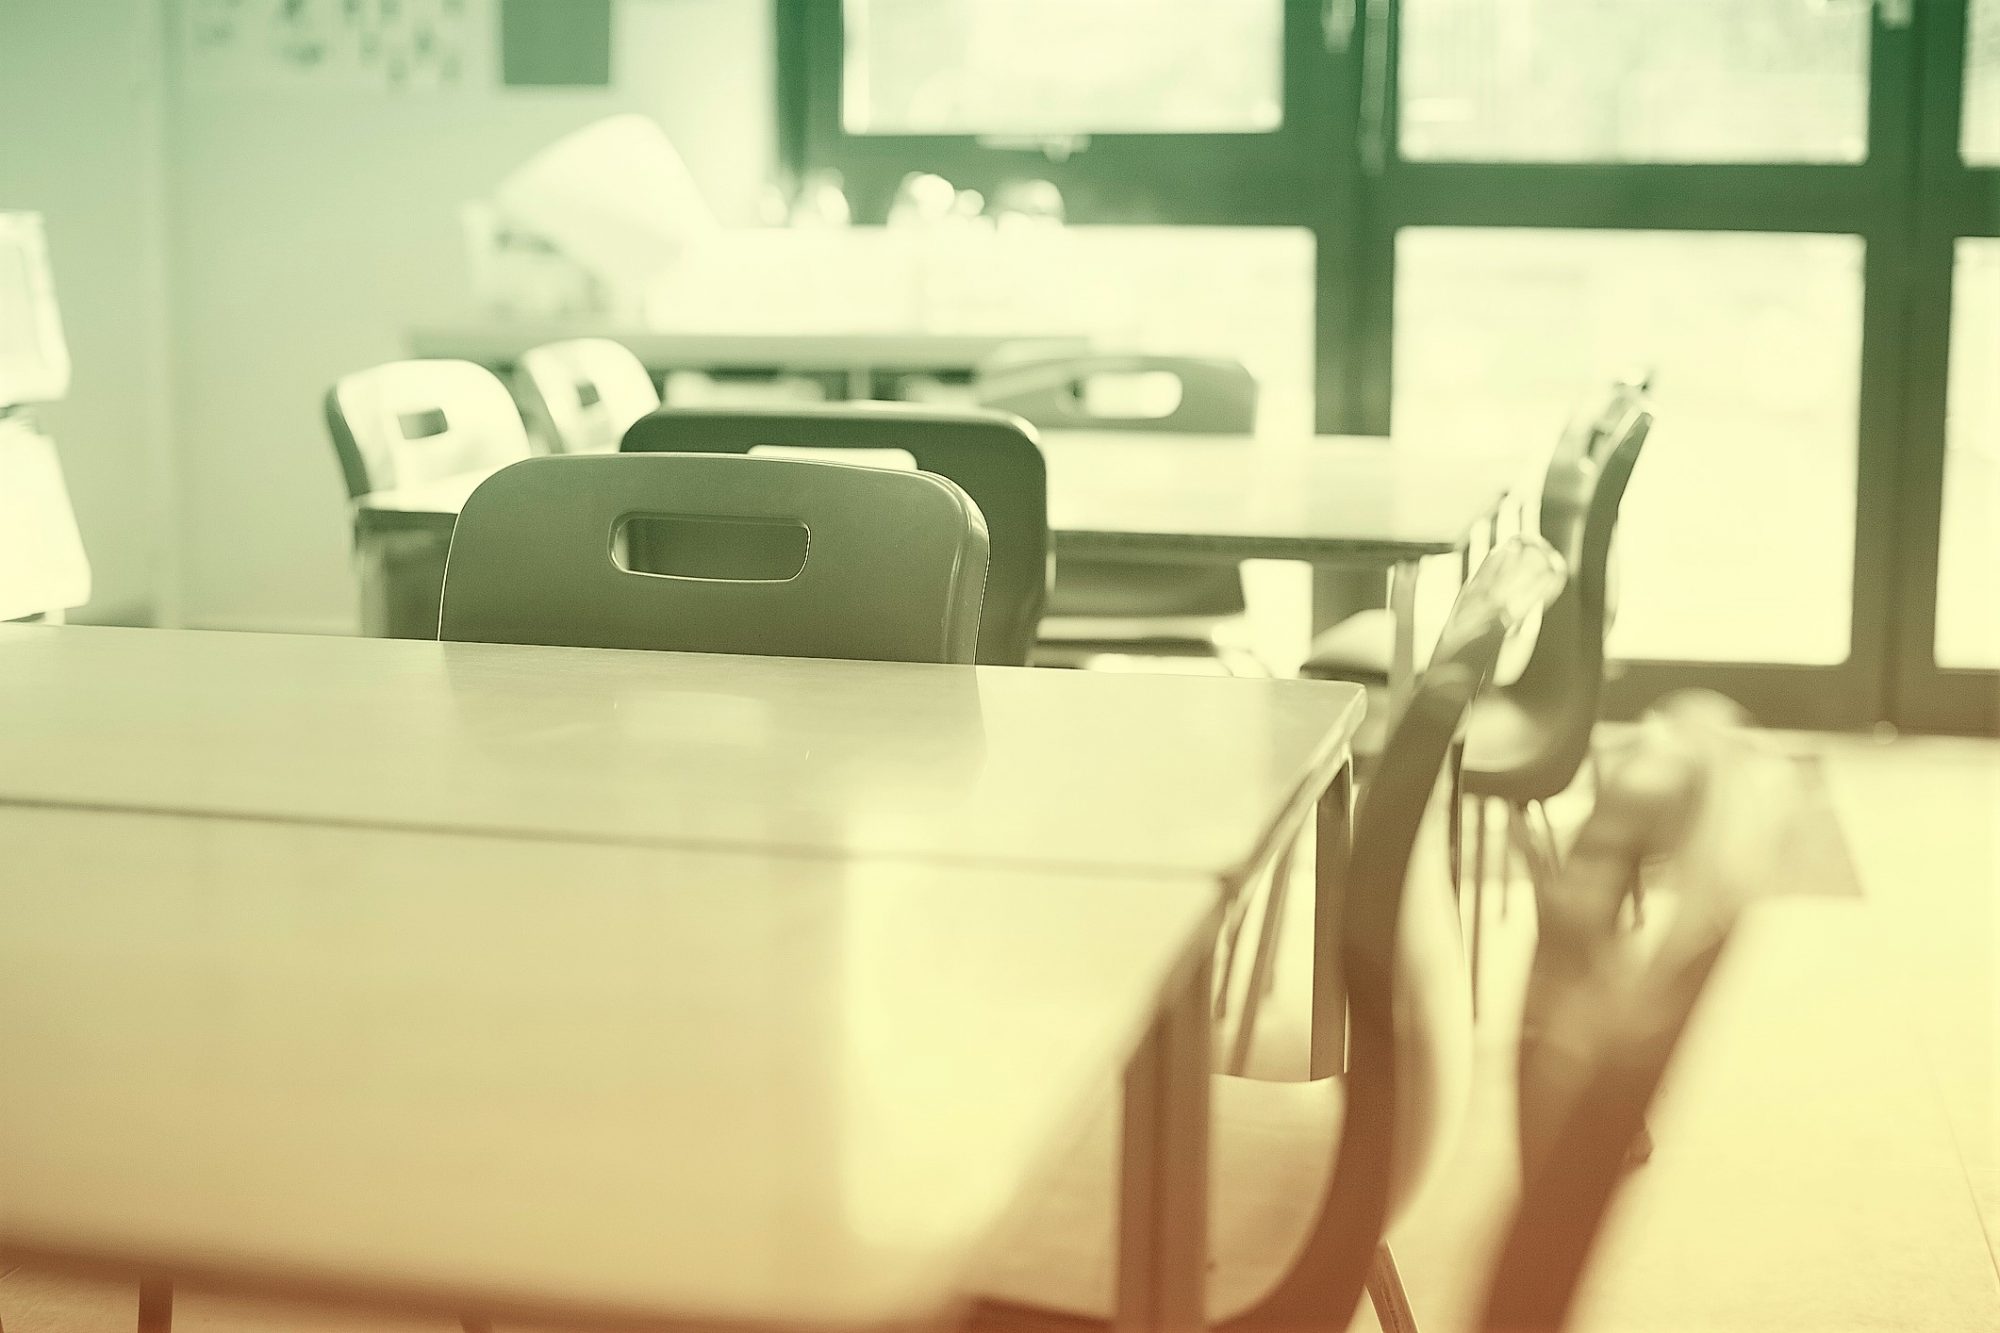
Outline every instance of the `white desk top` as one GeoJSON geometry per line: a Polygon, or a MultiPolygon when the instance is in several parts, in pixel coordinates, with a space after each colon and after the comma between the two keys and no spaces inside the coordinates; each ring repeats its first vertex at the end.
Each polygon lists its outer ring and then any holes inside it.
{"type": "MultiPolygon", "coordinates": [[[[1377,437],[1318,437],[1293,441],[1164,433],[1053,430],[1040,433],[1049,475],[1050,526],[1060,552],[1137,559],[1286,559],[1379,566],[1459,549],[1475,526],[1495,509],[1521,469],[1518,455],[1456,452],[1396,445],[1377,437]]],[[[485,475],[477,473],[369,495],[356,503],[362,525],[379,530],[419,529],[447,536],[466,498],[485,475]]]]}
{"type": "Polygon", "coordinates": [[[1338,769],[1365,706],[1360,688],[1345,684],[269,635],[0,625],[0,697],[10,701],[0,736],[0,800],[183,811],[585,839],[1198,876],[1231,891],[1249,876],[1338,769]]]}
{"type": "Polygon", "coordinates": [[[1038,1155],[1068,1132],[1104,1077],[1123,1067],[1161,1001],[1212,940],[1213,892],[1203,884],[1058,876],[49,808],[0,807],[0,919],[0,1257],[286,1296],[563,1325],[674,1319],[885,1326],[938,1315],[1038,1155]]]}

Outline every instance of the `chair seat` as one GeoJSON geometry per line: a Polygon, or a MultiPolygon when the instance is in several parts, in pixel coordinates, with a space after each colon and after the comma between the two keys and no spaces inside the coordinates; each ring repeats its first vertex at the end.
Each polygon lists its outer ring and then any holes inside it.
{"type": "Polygon", "coordinates": [[[1179,617],[1223,617],[1241,614],[1247,606],[1239,567],[1199,563],[1184,564],[1094,559],[1058,559],[1046,613],[1052,616],[1136,618],[1179,617]]]}
{"type": "MultiPolygon", "coordinates": [[[[1363,608],[1314,637],[1308,656],[1300,668],[1301,676],[1311,679],[1354,681],[1361,683],[1387,682],[1393,661],[1395,626],[1393,613],[1386,607],[1363,608]]],[[[1420,671],[1427,663],[1429,645],[1418,644],[1416,666],[1420,671]]]]}
{"type": "Polygon", "coordinates": [[[1473,708],[1469,717],[1464,753],[1463,786],[1468,797],[1502,799],[1518,805],[1551,798],[1566,789],[1575,776],[1575,764],[1558,754],[1558,737],[1551,734],[1547,719],[1530,712],[1506,689],[1490,690],[1473,708]]]}
{"type": "MultiPolygon", "coordinates": [[[[1481,799],[1498,799],[1521,805],[1554,797],[1569,785],[1561,779],[1564,766],[1553,759],[1553,740],[1535,717],[1504,689],[1489,690],[1472,704],[1466,723],[1462,785],[1465,796],[1481,799]]],[[[1380,752],[1387,732],[1390,704],[1387,688],[1369,686],[1367,714],[1352,743],[1352,753],[1364,769],[1380,752]]]]}
{"type": "MultiPolygon", "coordinates": [[[[1212,1322],[1239,1314],[1263,1298],[1287,1272],[1311,1232],[1332,1168],[1344,1104],[1342,1079],[1280,1084],[1222,1075],[1212,1082],[1208,1311],[1212,1322]]],[[[977,1281],[983,1296],[972,1326],[1013,1329],[1077,1321],[1106,1322],[1113,1316],[1118,1190],[1117,1170],[1121,1101],[1115,1088],[1105,1089],[1083,1140],[1051,1162],[1024,1190],[1024,1202],[977,1281]]]]}

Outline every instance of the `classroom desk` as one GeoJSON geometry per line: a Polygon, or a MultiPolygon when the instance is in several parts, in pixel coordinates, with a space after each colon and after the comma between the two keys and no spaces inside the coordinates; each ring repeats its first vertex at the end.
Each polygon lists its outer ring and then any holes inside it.
{"type": "Polygon", "coordinates": [[[1318,824],[1314,1048],[1321,1071],[1339,1066],[1341,1019],[1335,928],[1351,798],[1348,749],[1366,706],[1361,688],[1348,684],[184,631],[0,625],[0,697],[27,700],[0,729],[0,800],[614,843],[1202,881],[1217,901],[1236,906],[1310,819],[1318,824]]]}
{"type": "Polygon", "coordinates": [[[141,1282],[141,1333],[167,1327],[173,1284],[415,1315],[575,1327],[939,1328],[963,1297],[969,1270],[1040,1157],[1072,1133],[1105,1078],[1127,1070],[1121,1311],[1140,1327],[1200,1324],[1207,1187],[1208,965],[1217,909],[1211,887],[1191,879],[1017,873],[980,867],[593,844],[350,826],[0,804],[0,917],[0,1260],[141,1282]]]}
{"type": "Polygon", "coordinates": [[[605,337],[627,346],[654,374],[675,370],[794,372],[843,376],[848,398],[865,399],[877,396],[876,376],[895,373],[967,374],[1002,347],[1027,347],[1052,357],[1077,355],[1090,349],[1088,338],[1037,332],[996,333],[934,333],[917,330],[769,333],[670,331],[557,322],[495,323],[472,326],[417,329],[409,337],[413,356],[466,359],[504,373],[510,371],[525,351],[548,342],[578,337],[605,337]]]}
{"type": "MultiPolygon", "coordinates": [[[[1138,560],[1238,562],[1258,558],[1302,561],[1318,569],[1375,570],[1387,573],[1397,632],[1391,683],[1396,698],[1406,697],[1413,679],[1416,574],[1422,558],[1456,552],[1467,559],[1474,531],[1495,513],[1522,466],[1518,454],[1464,452],[1395,445],[1379,437],[1311,437],[1295,441],[1163,433],[1048,430],[1039,435],[1049,473],[1050,526],[1057,554],[1138,560]]],[[[422,584],[424,602],[434,602],[455,517],[483,473],[368,495],[355,503],[357,542],[409,542],[415,549],[402,577],[422,584]]]]}

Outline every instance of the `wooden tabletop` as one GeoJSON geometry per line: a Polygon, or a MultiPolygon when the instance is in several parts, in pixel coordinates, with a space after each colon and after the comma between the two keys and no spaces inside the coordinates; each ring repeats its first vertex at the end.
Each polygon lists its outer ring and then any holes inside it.
{"type": "MultiPolygon", "coordinates": [[[[910,1325],[939,1315],[1036,1157],[1073,1130],[1094,1089],[1130,1057],[1164,998],[1200,967],[1212,937],[1213,890],[1197,882],[1010,874],[984,869],[502,839],[423,832],[0,805],[0,919],[0,1259],[408,1312],[560,1324],[910,1325]]],[[[323,756],[308,737],[295,762],[323,756]]]]}
{"type": "MultiPolygon", "coordinates": [[[[1050,525],[1059,552],[1134,559],[1238,561],[1263,557],[1375,568],[1459,549],[1477,524],[1494,511],[1521,469],[1519,456],[1396,445],[1381,437],[1304,437],[1295,441],[1163,433],[1050,430],[1039,435],[1049,472],[1050,525]]],[[[357,501],[357,522],[372,531],[418,530],[447,537],[459,510],[483,473],[373,494],[357,501]]]]}
{"type": "Polygon", "coordinates": [[[1267,558],[1375,566],[1455,551],[1501,501],[1521,466],[1515,454],[1453,451],[1402,444],[1380,437],[1322,436],[1292,440],[1123,431],[1045,430],[1039,435],[1049,472],[1050,522],[1060,552],[1134,559],[1207,557],[1226,561],[1267,558]]]}
{"type": "Polygon", "coordinates": [[[651,369],[787,370],[814,372],[844,372],[855,369],[926,371],[969,371],[1004,346],[1029,345],[1052,356],[1072,355],[1089,349],[1087,338],[1032,330],[1009,333],[933,333],[915,329],[796,332],[727,332],[675,331],[550,321],[417,329],[410,336],[415,356],[458,358],[501,368],[515,364],[523,352],[545,343],[579,337],[608,337],[626,346],[651,369]]]}
{"type": "Polygon", "coordinates": [[[678,654],[353,638],[0,625],[0,697],[21,701],[0,729],[0,800],[641,843],[1201,877],[1231,892],[1260,867],[1339,769],[1365,705],[1359,687],[1334,683],[678,654]]]}

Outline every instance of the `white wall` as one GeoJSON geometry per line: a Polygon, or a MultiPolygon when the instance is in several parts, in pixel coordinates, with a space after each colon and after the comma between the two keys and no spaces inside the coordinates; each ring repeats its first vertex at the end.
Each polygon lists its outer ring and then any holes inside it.
{"type": "Polygon", "coordinates": [[[46,218],[58,293],[75,368],[70,398],[39,413],[57,443],[95,575],[93,601],[72,619],[137,623],[172,616],[171,519],[167,386],[164,374],[165,268],[162,217],[162,27],[157,0],[0,0],[0,190],[0,208],[41,211],[46,218]]]}
{"type": "Polygon", "coordinates": [[[320,414],[323,390],[340,373],[406,354],[405,331],[415,324],[460,321],[471,312],[457,217],[462,202],[484,193],[526,155],[569,130],[614,111],[644,110],[662,121],[723,219],[749,221],[774,155],[770,6],[761,0],[620,0],[613,88],[510,90],[489,75],[469,90],[426,93],[245,86],[189,77],[190,65],[174,51],[169,157],[174,423],[181,472],[183,615],[189,625],[230,628],[343,630],[355,622],[345,495],[320,414]]]}

